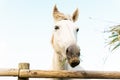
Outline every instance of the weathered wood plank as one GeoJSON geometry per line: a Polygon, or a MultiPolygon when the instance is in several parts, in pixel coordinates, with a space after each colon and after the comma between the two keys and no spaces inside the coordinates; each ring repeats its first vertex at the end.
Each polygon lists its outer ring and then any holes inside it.
{"type": "Polygon", "coordinates": [[[0,69],[0,76],[18,76],[18,71],[20,70],[16,69],[10,68],[12,69],[0,69]]]}
{"type": "Polygon", "coordinates": [[[38,70],[22,70],[21,69],[20,74],[19,76],[23,77],[36,78],[77,78],[92,79],[120,79],[120,72],[112,71],[68,71],[64,70],[58,71],[52,71],[38,70]]]}
{"type": "MultiPolygon", "coordinates": [[[[29,63],[19,63],[18,67],[19,67],[19,74],[21,74],[20,71],[23,69],[29,69],[29,65],[30,67],[29,63]]],[[[18,75],[18,80],[29,80],[29,77],[22,77],[18,75]]]]}

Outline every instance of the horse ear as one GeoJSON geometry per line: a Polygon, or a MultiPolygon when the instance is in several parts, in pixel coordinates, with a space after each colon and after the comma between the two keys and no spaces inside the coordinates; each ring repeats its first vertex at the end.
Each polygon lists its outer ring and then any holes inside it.
{"type": "Polygon", "coordinates": [[[54,20],[57,20],[59,12],[57,6],[55,5],[53,9],[53,16],[54,20]]]}
{"type": "Polygon", "coordinates": [[[78,7],[74,12],[72,16],[72,18],[73,22],[77,21],[79,14],[79,12],[78,7]]]}
{"type": "Polygon", "coordinates": [[[59,11],[56,5],[55,5],[53,9],[53,17],[55,21],[57,21],[61,20],[65,18],[64,14],[60,12],[59,11]]]}
{"type": "Polygon", "coordinates": [[[59,12],[56,5],[55,5],[53,9],[53,15],[55,12],[59,12]]]}

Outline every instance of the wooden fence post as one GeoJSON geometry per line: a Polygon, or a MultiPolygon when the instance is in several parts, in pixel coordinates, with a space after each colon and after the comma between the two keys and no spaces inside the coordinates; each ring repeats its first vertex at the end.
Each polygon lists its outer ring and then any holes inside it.
{"type": "MultiPolygon", "coordinates": [[[[19,70],[24,69],[29,69],[30,66],[29,63],[19,63],[18,68],[19,66],[19,70]]],[[[18,80],[29,80],[29,78],[25,78],[21,77],[18,76],[18,80]]]]}

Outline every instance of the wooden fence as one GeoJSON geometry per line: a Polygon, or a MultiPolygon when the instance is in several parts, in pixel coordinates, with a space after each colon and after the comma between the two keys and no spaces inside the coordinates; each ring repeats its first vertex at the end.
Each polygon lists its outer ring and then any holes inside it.
{"type": "Polygon", "coordinates": [[[112,71],[70,71],[64,70],[54,71],[48,70],[50,71],[42,70],[30,70],[29,67],[30,66],[29,63],[21,63],[20,62],[19,67],[18,69],[13,68],[11,69],[0,69],[0,76],[7,76],[11,77],[10,76],[14,77],[18,77],[18,80],[29,80],[29,78],[72,78],[87,79],[120,79],[120,72],[112,71]]]}

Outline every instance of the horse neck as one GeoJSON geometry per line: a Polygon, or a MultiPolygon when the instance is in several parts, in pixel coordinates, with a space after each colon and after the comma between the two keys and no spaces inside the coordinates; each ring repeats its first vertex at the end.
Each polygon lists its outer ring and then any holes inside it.
{"type": "Polygon", "coordinates": [[[56,53],[55,51],[53,58],[53,69],[56,70],[67,70],[68,68],[68,63],[67,63],[65,58],[60,54],[62,53],[56,53]]]}

